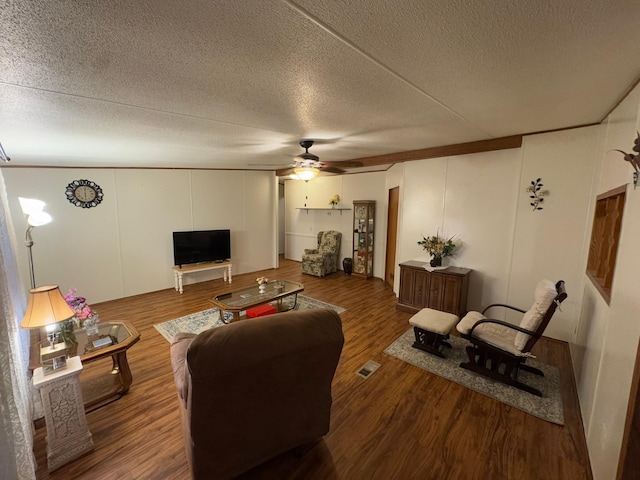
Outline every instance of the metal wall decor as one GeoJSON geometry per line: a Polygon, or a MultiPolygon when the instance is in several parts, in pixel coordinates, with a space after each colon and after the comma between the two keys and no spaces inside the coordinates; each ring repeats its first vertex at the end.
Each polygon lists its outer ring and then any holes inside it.
{"type": "Polygon", "coordinates": [[[541,182],[541,178],[537,178],[535,181],[531,181],[531,185],[527,187],[526,191],[532,194],[528,197],[531,199],[530,205],[533,207],[533,211],[539,210],[543,209],[542,205],[544,198],[549,195],[549,190],[542,190],[543,185],[541,182]]]}
{"type": "Polygon", "coordinates": [[[7,162],[7,163],[11,160],[9,156],[6,153],[3,147],[1,141],[0,144],[0,161],[7,162]]]}
{"type": "Polygon", "coordinates": [[[640,133],[639,131],[636,138],[634,141],[634,145],[631,149],[636,153],[627,153],[618,149],[614,149],[624,155],[623,159],[631,164],[634,169],[633,176],[634,191],[638,184],[640,169],[640,133]]]}

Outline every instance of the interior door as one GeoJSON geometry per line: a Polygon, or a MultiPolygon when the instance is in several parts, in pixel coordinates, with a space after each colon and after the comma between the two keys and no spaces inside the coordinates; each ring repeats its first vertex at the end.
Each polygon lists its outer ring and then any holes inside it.
{"type": "Polygon", "coordinates": [[[640,478],[640,371],[640,343],[636,355],[636,360],[632,382],[628,407],[625,427],[618,467],[617,480],[630,480],[640,478]]]}
{"type": "Polygon", "coordinates": [[[388,210],[386,248],[385,273],[385,283],[393,289],[396,265],[397,228],[398,221],[399,199],[399,187],[390,188],[388,195],[388,210]]]}

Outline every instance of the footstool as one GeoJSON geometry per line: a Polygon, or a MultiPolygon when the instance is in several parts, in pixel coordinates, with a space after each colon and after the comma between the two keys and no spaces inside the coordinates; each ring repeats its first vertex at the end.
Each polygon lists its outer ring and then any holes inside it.
{"type": "Polygon", "coordinates": [[[412,346],[442,358],[445,358],[442,352],[444,347],[452,348],[449,343],[445,341],[449,338],[449,333],[459,321],[459,317],[453,314],[440,311],[428,308],[424,308],[410,318],[409,323],[414,326],[415,340],[412,346]]]}
{"type": "Polygon", "coordinates": [[[246,311],[246,316],[251,318],[255,318],[272,314],[276,313],[277,309],[273,306],[268,304],[264,304],[253,308],[246,311]]]}

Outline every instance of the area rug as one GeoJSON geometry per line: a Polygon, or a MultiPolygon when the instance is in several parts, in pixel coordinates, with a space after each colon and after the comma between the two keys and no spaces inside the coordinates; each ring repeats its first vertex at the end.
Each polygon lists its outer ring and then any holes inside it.
{"type": "Polygon", "coordinates": [[[385,353],[437,375],[445,378],[550,422],[561,425],[565,424],[562,401],[559,384],[559,372],[557,368],[532,359],[527,359],[527,364],[542,370],[545,376],[541,377],[529,372],[521,371],[518,376],[519,380],[540,390],[544,394],[542,398],[477,374],[459,367],[460,363],[468,360],[465,349],[469,342],[452,334],[449,340],[453,348],[446,348],[444,353],[447,358],[443,359],[412,347],[415,338],[412,327],[388,347],[384,352],[385,353]]]}
{"type": "MultiPolygon", "coordinates": [[[[165,339],[170,342],[173,336],[179,332],[184,332],[198,334],[210,328],[221,326],[225,324],[219,318],[218,308],[212,308],[158,324],[153,325],[165,339]]],[[[297,304],[293,310],[304,310],[318,308],[324,308],[331,309],[340,314],[346,311],[346,309],[302,295],[297,295],[297,304]]],[[[293,302],[293,297],[286,297],[282,303],[291,305],[293,302]]],[[[224,312],[225,320],[232,321],[232,314],[228,312],[224,312]]]]}

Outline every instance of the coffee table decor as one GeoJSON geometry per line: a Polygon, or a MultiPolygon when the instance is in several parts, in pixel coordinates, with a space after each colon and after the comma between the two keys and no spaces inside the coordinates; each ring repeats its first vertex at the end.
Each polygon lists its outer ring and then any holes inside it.
{"type": "MultiPolygon", "coordinates": [[[[157,324],[153,326],[169,343],[176,333],[182,332],[198,334],[210,328],[219,327],[225,325],[219,318],[219,312],[218,308],[212,308],[182,317],[157,324]]],[[[337,306],[303,295],[297,295],[297,306],[292,306],[293,298],[284,299],[283,303],[295,310],[303,310],[317,308],[326,308],[331,309],[340,314],[346,311],[344,308],[337,306]]],[[[225,311],[224,315],[227,322],[231,321],[234,316],[230,313],[225,311]]]]}

